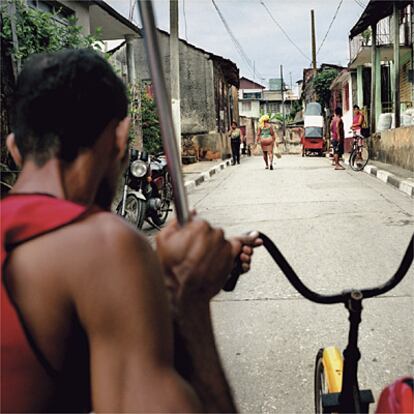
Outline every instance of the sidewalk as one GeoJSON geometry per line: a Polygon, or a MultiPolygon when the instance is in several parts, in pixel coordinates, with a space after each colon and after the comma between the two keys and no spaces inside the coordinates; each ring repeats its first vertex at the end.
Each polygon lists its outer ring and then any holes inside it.
{"type": "Polygon", "coordinates": [[[231,159],[223,160],[201,161],[191,164],[183,165],[182,169],[183,171],[183,176],[186,189],[190,191],[196,187],[209,180],[214,175],[219,173],[226,168],[231,165],[231,159]]]}
{"type": "MultiPolygon", "coordinates": [[[[370,160],[368,164],[363,171],[368,174],[372,175],[376,177],[383,182],[393,186],[407,194],[412,197],[414,197],[414,172],[400,167],[374,160],[370,160]]],[[[345,164],[348,164],[349,154],[344,154],[345,164]]]]}

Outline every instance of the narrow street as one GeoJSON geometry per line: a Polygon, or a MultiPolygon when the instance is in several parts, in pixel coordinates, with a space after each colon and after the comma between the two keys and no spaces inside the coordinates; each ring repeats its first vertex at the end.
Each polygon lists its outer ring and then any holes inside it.
{"type": "MultiPolygon", "coordinates": [[[[414,228],[412,198],[363,173],[333,170],[327,158],[291,156],[276,160],[275,171],[265,170],[261,157],[243,158],[240,166],[230,167],[190,193],[190,201],[201,216],[217,226],[223,227],[230,236],[254,229],[260,230],[272,238],[296,271],[309,287],[321,293],[332,293],[353,287],[370,287],[382,283],[393,274],[400,262],[414,228]]],[[[251,273],[242,277],[234,293],[221,293],[213,303],[214,322],[221,354],[241,412],[311,412],[313,408],[313,374],[315,356],[319,348],[335,344],[344,349],[348,331],[347,311],[340,305],[315,305],[302,298],[290,285],[264,249],[256,250],[251,273]]],[[[413,283],[414,272],[411,268],[407,278],[386,296],[365,301],[359,343],[362,354],[359,375],[362,388],[372,388],[376,399],[381,388],[399,376],[413,372],[414,363],[413,318],[413,283]]]]}

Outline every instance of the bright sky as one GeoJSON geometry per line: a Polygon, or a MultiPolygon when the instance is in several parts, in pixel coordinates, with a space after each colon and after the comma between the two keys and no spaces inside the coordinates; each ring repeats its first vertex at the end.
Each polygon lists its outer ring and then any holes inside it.
{"type": "MultiPolygon", "coordinates": [[[[242,58],[220,18],[211,0],[179,0],[180,16],[180,37],[195,45],[215,54],[225,57],[236,63],[240,70],[240,75],[253,79],[253,61],[256,72],[256,81],[266,84],[268,78],[280,77],[280,65],[283,64],[286,83],[290,84],[290,73],[293,83],[302,78],[303,68],[310,67],[311,57],[311,43],[310,10],[314,8],[316,24],[316,43],[318,49],[326,33],[339,4],[341,3],[337,16],[317,57],[318,65],[325,63],[337,64],[346,66],[349,59],[348,35],[351,28],[356,23],[363,11],[362,5],[367,5],[367,0],[215,0],[216,4],[251,64],[246,63],[246,59],[242,58]],[[264,8],[262,4],[263,1],[276,21],[281,26],[297,47],[292,45],[264,8]],[[260,80],[261,75],[267,80],[260,80]]],[[[169,0],[154,0],[157,23],[160,28],[169,31],[169,0]]],[[[128,18],[129,0],[106,0],[109,4],[128,18]]],[[[134,20],[141,25],[136,11],[134,20]]]]}

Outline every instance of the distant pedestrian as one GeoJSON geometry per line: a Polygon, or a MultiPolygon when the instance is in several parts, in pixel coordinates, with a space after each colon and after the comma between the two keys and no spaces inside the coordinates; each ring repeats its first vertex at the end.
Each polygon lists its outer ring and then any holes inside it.
{"type": "Polygon", "coordinates": [[[263,153],[263,157],[266,165],[265,169],[269,169],[269,163],[270,165],[270,170],[273,170],[273,150],[275,142],[275,134],[273,129],[269,122],[269,115],[263,115],[259,121],[259,128],[257,134],[257,143],[260,143],[263,153]]]}
{"type": "Polygon", "coordinates": [[[240,155],[241,135],[241,131],[238,127],[238,126],[237,122],[233,121],[231,124],[231,128],[228,134],[231,140],[232,160],[232,165],[239,164],[240,164],[240,155]]]}
{"type": "Polygon", "coordinates": [[[344,152],[344,126],[342,118],[342,109],[338,107],[335,109],[335,113],[330,126],[331,136],[331,140],[333,148],[334,154],[334,162],[335,170],[344,170],[345,168],[340,164],[339,160],[342,156],[344,152]]]}
{"type": "Polygon", "coordinates": [[[357,133],[357,134],[361,134],[362,129],[364,122],[364,116],[360,109],[358,105],[354,105],[353,108],[353,123],[351,129],[357,133]]]}

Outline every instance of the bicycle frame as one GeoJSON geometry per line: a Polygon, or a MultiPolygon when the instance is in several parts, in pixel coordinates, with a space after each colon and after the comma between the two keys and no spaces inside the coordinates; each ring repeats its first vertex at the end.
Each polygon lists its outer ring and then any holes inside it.
{"type": "Polygon", "coordinates": [[[345,413],[368,413],[370,404],[374,402],[374,398],[371,390],[359,390],[358,373],[358,365],[361,355],[358,345],[358,341],[359,325],[361,321],[362,305],[363,294],[360,291],[354,290],[346,294],[348,297],[345,302],[345,306],[349,313],[350,326],[347,346],[343,353],[343,370],[340,374],[342,381],[338,378],[338,373],[334,371],[336,367],[340,366],[340,362],[332,363],[339,358],[333,353],[324,356],[324,366],[326,370],[328,379],[336,377],[337,382],[341,382],[341,387],[339,392],[334,392],[334,387],[328,382],[329,393],[322,396],[322,400],[323,412],[330,413],[334,412],[345,413]]]}

